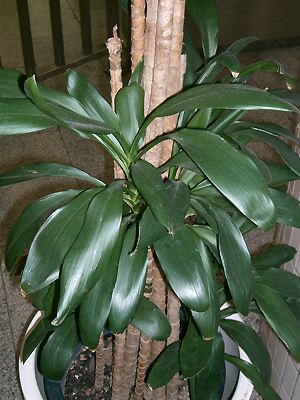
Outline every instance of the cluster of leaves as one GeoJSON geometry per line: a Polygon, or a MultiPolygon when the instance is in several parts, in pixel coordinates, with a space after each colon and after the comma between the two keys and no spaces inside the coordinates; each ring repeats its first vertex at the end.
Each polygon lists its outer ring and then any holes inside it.
{"type": "MultiPolygon", "coordinates": [[[[66,75],[67,92],[60,92],[43,86],[16,71],[0,69],[0,135],[24,134],[58,125],[69,128],[76,135],[100,143],[124,171],[125,178],[108,185],[72,166],[50,163],[37,163],[10,171],[0,176],[0,187],[45,176],[76,177],[92,185],[91,189],[56,192],[40,199],[25,209],[10,233],[6,251],[6,266],[11,273],[15,272],[19,259],[29,250],[22,274],[21,287],[44,316],[25,342],[24,361],[41,342],[40,369],[45,376],[53,380],[61,379],[78,342],[92,349],[96,347],[102,330],[106,325],[114,333],[122,332],[130,323],[153,339],[164,340],[169,336],[171,328],[167,318],[144,294],[146,281],[148,248],[152,247],[168,283],[181,301],[185,317],[181,340],[165,348],[152,367],[148,379],[149,386],[158,387],[167,383],[177,371],[190,381],[191,398],[211,399],[217,396],[224,360],[234,364],[250,379],[265,399],[279,399],[269,384],[271,367],[270,358],[261,340],[251,328],[233,320],[225,318],[237,312],[247,315],[249,310],[262,314],[296,359],[300,362],[300,319],[299,308],[300,278],[278,267],[293,258],[295,251],[287,245],[273,246],[255,260],[251,259],[243,235],[253,228],[269,229],[277,222],[300,228],[299,202],[285,193],[285,184],[300,177],[300,157],[285,143],[286,138],[299,145],[299,139],[284,128],[275,124],[240,120],[247,110],[270,110],[298,112],[296,106],[284,98],[290,94],[284,91],[267,92],[247,85],[247,80],[258,71],[282,72],[282,67],[270,59],[241,68],[237,55],[253,38],[239,40],[222,53],[216,55],[216,17],[208,20],[199,14],[206,63],[187,70],[185,90],[169,99],[144,118],[144,92],[140,82],[142,63],[137,67],[128,84],[117,94],[115,112],[88,81],[75,71],[68,71],[66,75]],[[155,118],[178,114],[178,127],[174,132],[162,135],[148,144],[143,143],[147,127],[155,118]],[[172,139],[174,144],[171,158],[157,169],[142,157],[160,142],[172,139]],[[285,164],[275,165],[261,161],[246,145],[252,139],[263,141],[273,147],[285,164]],[[225,353],[220,327],[228,333],[248,355],[250,363],[225,353]],[[229,301],[231,305],[220,312],[220,306],[229,301]]],[[[186,53],[194,53],[187,43],[186,53]]]]}

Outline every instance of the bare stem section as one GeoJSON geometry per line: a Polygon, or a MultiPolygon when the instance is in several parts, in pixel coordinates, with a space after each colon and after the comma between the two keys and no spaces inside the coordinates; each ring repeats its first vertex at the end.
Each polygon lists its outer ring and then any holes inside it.
{"type": "Polygon", "coordinates": [[[104,351],[104,340],[103,333],[102,331],[99,341],[98,345],[96,349],[96,359],[95,378],[95,382],[94,389],[97,391],[101,391],[103,387],[104,379],[104,370],[105,366],[104,351]]]}
{"type": "Polygon", "coordinates": [[[124,372],[125,365],[124,358],[124,354],[126,335],[126,330],[122,334],[115,335],[114,350],[114,366],[112,386],[112,400],[124,400],[123,386],[124,372]]]}
{"type": "Polygon", "coordinates": [[[118,28],[116,25],[113,29],[113,37],[108,39],[106,43],[107,48],[109,53],[110,71],[110,75],[111,79],[110,82],[111,88],[111,92],[112,106],[114,109],[114,103],[115,97],[117,93],[122,87],[122,79],[121,58],[122,44],[120,39],[117,33],[118,28]]]}
{"type": "Polygon", "coordinates": [[[132,0],[131,9],[131,68],[133,72],[137,65],[144,55],[145,39],[145,0],[132,0]]]}
{"type": "Polygon", "coordinates": [[[140,331],[132,325],[128,325],[127,332],[125,348],[125,355],[126,365],[124,381],[124,394],[130,393],[131,389],[134,384],[135,377],[137,364],[137,359],[139,350],[140,336],[140,331]]]}

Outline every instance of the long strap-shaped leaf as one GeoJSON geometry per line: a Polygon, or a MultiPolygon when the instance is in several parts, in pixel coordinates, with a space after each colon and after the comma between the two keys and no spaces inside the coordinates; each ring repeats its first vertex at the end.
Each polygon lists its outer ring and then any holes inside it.
{"type": "Polygon", "coordinates": [[[4,68],[0,68],[0,98],[27,98],[24,89],[24,83],[27,77],[22,73],[16,70],[4,68]]]}
{"type": "Polygon", "coordinates": [[[271,267],[279,267],[285,263],[293,259],[296,253],[297,252],[295,248],[285,244],[278,245],[270,245],[264,252],[253,259],[253,264],[256,269],[271,267]]]}
{"type": "Polygon", "coordinates": [[[26,208],[21,215],[11,230],[8,238],[5,256],[5,260],[6,268],[11,272],[18,258],[22,256],[24,252],[34,238],[39,228],[45,220],[54,210],[67,203],[80,193],[80,190],[65,190],[67,191],[53,193],[40,199],[26,208]]]}
{"type": "Polygon", "coordinates": [[[261,228],[266,229],[270,228],[275,222],[275,212],[271,197],[265,184],[255,164],[247,157],[224,140],[217,135],[207,131],[201,131],[189,129],[182,129],[171,136],[187,153],[201,169],[212,183],[244,214],[261,228]],[[210,154],[214,154],[213,159],[210,154]]]}
{"type": "Polygon", "coordinates": [[[40,228],[31,246],[27,259],[22,277],[21,286],[24,291],[28,293],[34,292],[48,285],[59,277],[59,269],[66,255],[81,229],[89,203],[92,199],[100,191],[91,189],[81,193],[68,203],[51,214],[40,228]]]}
{"type": "Polygon", "coordinates": [[[58,326],[66,317],[66,316],[78,306],[84,297],[94,286],[97,282],[105,265],[110,261],[119,232],[122,216],[122,182],[119,181],[112,184],[106,189],[94,197],[89,205],[86,215],[85,220],[80,233],[72,245],[63,263],[61,271],[61,289],[56,319],[52,323],[58,326]]]}
{"type": "Polygon", "coordinates": [[[61,177],[68,177],[80,179],[90,183],[97,186],[106,186],[103,182],[91,176],[87,173],[79,169],[72,166],[62,164],[54,163],[37,163],[28,165],[12,170],[0,175],[0,187],[39,178],[48,176],[61,177]]]}
{"type": "Polygon", "coordinates": [[[280,191],[275,189],[270,189],[271,194],[277,213],[277,220],[279,223],[283,223],[287,225],[295,227],[300,228],[300,202],[295,198],[286,193],[280,191]]]}

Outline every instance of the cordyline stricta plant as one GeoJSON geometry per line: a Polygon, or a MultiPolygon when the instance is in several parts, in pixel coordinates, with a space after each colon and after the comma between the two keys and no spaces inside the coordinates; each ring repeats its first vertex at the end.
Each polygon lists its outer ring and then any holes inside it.
{"type": "Polygon", "coordinates": [[[135,0],[131,4],[132,27],[132,75],[127,85],[122,87],[120,60],[121,43],[116,33],[107,43],[110,57],[113,108],[83,76],[73,70],[66,72],[66,91],[62,92],[44,86],[16,71],[0,69],[0,132],[2,136],[30,133],[58,125],[68,128],[84,140],[93,140],[96,146],[102,145],[115,162],[116,180],[109,185],[72,166],[53,163],[35,163],[0,175],[0,185],[4,186],[48,176],[75,177],[91,185],[89,189],[60,191],[41,198],[25,209],[12,229],[7,244],[5,259],[7,268],[13,275],[21,255],[28,254],[21,276],[21,289],[44,316],[25,342],[23,362],[40,343],[39,369],[50,380],[61,380],[78,342],[91,349],[96,349],[104,327],[115,334],[112,399],[166,398],[177,399],[178,373],[188,381],[191,399],[218,399],[224,360],[233,364],[247,376],[265,400],[280,398],[270,386],[271,363],[269,355],[258,335],[250,327],[229,318],[237,312],[245,316],[251,311],[263,316],[296,359],[300,362],[300,279],[279,267],[294,257],[295,249],[285,245],[272,246],[254,260],[250,257],[243,235],[254,228],[268,230],[278,222],[300,228],[299,202],[286,193],[286,183],[300,178],[300,159],[288,143],[299,145],[299,139],[279,124],[247,121],[247,110],[269,110],[299,113],[288,90],[262,90],[247,84],[250,77],[259,71],[280,72],[290,87],[294,82],[274,60],[265,60],[241,68],[237,54],[256,39],[250,38],[239,40],[222,52],[217,52],[218,19],[213,0],[188,1],[187,6],[201,32],[203,57],[198,54],[188,34],[182,51],[184,0],[147,1],[147,13],[143,0],[135,0]],[[247,145],[253,139],[267,143],[282,157],[282,165],[261,161],[247,145]],[[225,353],[220,327],[247,353],[251,363],[225,353]],[[145,393],[146,384],[153,389],[145,393]]]}

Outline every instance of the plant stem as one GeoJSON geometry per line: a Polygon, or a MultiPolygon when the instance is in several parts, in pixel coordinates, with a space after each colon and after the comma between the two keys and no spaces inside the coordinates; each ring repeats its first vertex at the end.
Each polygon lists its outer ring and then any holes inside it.
{"type": "Polygon", "coordinates": [[[144,55],[145,37],[145,0],[132,0],[131,9],[131,69],[133,73],[137,65],[144,55]]]}

